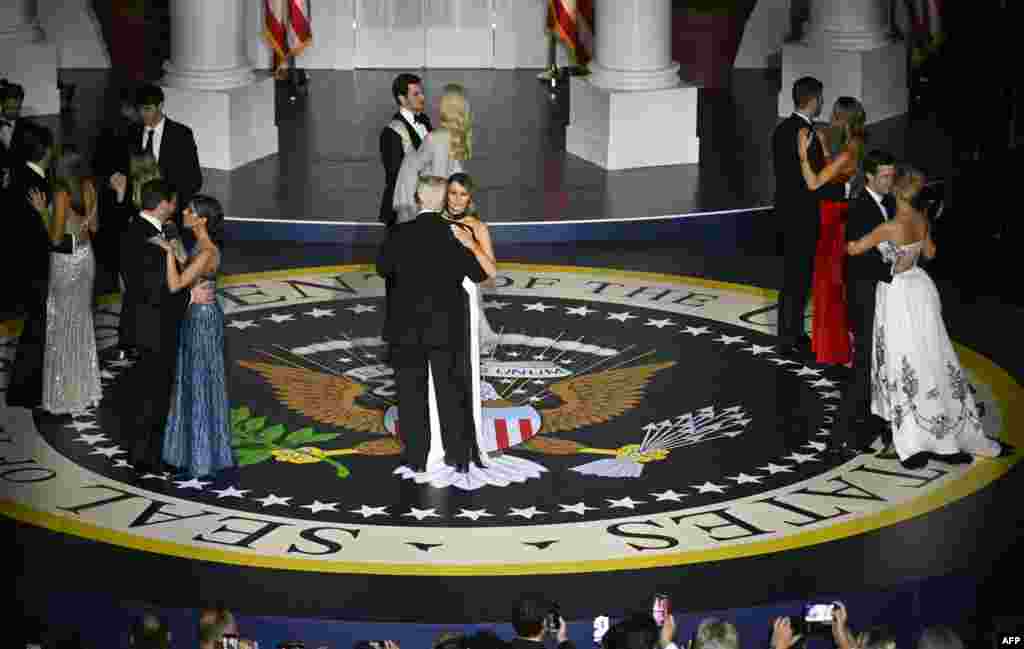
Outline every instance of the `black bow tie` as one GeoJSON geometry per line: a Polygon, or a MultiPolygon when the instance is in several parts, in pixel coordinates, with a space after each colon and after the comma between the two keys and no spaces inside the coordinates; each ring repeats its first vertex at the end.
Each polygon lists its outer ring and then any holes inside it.
{"type": "Polygon", "coordinates": [[[421,113],[415,116],[414,121],[421,124],[426,125],[428,124],[428,120],[427,116],[421,113]]]}

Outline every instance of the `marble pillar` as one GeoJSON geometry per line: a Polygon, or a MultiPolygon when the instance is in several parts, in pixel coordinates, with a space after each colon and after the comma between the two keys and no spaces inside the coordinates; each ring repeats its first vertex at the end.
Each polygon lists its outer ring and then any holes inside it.
{"type": "Polygon", "coordinates": [[[907,113],[909,103],[906,43],[893,37],[890,22],[890,0],[812,0],[810,16],[802,41],[785,44],[782,56],[782,87],[779,97],[779,116],[789,115],[794,110],[791,92],[793,81],[804,76],[813,76],[824,83],[824,105],[822,118],[827,119],[835,98],[845,95],[855,97],[863,103],[869,124],[907,113]]]}
{"type": "Polygon", "coordinates": [[[244,0],[172,0],[171,5],[171,58],[165,65],[165,75],[161,83],[165,94],[165,111],[168,116],[191,127],[195,135],[201,165],[208,168],[231,170],[278,151],[278,133],[275,121],[274,80],[268,75],[254,72],[247,50],[246,4],[244,0]]]}
{"type": "Polygon", "coordinates": [[[595,3],[595,51],[589,77],[572,77],[570,92],[570,123],[566,132],[567,151],[607,169],[623,169],[698,162],[699,144],[696,134],[698,88],[680,85],[679,64],[671,59],[671,0],[619,0],[595,3]]]}

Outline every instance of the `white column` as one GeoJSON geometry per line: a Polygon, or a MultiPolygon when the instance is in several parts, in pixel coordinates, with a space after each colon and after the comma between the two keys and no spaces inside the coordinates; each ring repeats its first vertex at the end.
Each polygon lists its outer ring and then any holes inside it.
{"type": "Polygon", "coordinates": [[[57,83],[57,49],[53,43],[46,42],[44,33],[38,22],[38,8],[36,0],[9,0],[0,4],[0,60],[4,61],[2,73],[4,77],[23,86],[26,94],[23,109],[24,115],[58,114],[60,105],[57,83]]]}
{"type": "Polygon", "coordinates": [[[856,97],[864,104],[869,124],[906,113],[908,104],[906,44],[891,37],[890,0],[812,0],[809,19],[802,42],[786,44],[783,49],[783,83],[779,99],[779,115],[789,115],[793,109],[791,94],[792,82],[803,76],[814,76],[824,83],[824,103],[823,118],[827,118],[832,103],[837,97],[845,95],[856,97]]]}
{"type": "Polygon", "coordinates": [[[655,90],[679,86],[678,63],[671,60],[671,2],[667,0],[620,0],[616,2],[595,2],[595,32],[602,34],[594,39],[594,62],[591,66],[591,83],[597,87],[612,90],[655,90]]]}
{"type": "Polygon", "coordinates": [[[698,162],[699,144],[696,136],[697,88],[681,85],[678,74],[679,64],[671,60],[671,0],[617,0],[595,3],[595,52],[589,77],[572,77],[570,92],[570,122],[566,133],[568,151],[606,169],[622,169],[698,162]]]}
{"type": "Polygon", "coordinates": [[[246,0],[173,0],[170,4],[171,32],[171,58],[165,65],[166,73],[162,82],[165,94],[165,111],[171,119],[183,122],[193,129],[199,151],[200,163],[204,167],[229,170],[277,152],[278,142],[274,111],[274,81],[266,74],[255,73],[248,55],[246,8],[246,0]]]}

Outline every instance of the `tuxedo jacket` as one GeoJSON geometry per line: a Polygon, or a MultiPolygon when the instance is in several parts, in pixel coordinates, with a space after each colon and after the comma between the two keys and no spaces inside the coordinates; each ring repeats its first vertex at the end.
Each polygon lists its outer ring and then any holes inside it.
{"type": "Polygon", "coordinates": [[[25,273],[28,280],[45,293],[50,272],[50,254],[53,248],[47,227],[39,213],[34,209],[28,200],[29,191],[33,189],[44,193],[48,204],[52,203],[52,194],[49,181],[38,174],[24,162],[11,168],[11,181],[7,194],[4,199],[6,206],[5,212],[11,218],[9,231],[14,234],[17,250],[23,251],[23,266],[19,268],[18,274],[25,273]]]}
{"type": "MultiPolygon", "coordinates": [[[[395,185],[406,151],[418,149],[422,141],[413,125],[407,121],[399,111],[393,117],[391,121],[382,131],[380,135],[380,153],[385,172],[385,190],[380,207],[379,220],[383,223],[392,223],[396,217],[392,204],[395,185]]],[[[432,129],[429,118],[424,114],[424,124],[429,133],[432,129]]]]}
{"type": "MultiPolygon", "coordinates": [[[[197,148],[192,129],[165,116],[165,124],[157,161],[164,179],[176,193],[179,209],[183,209],[191,198],[199,191],[203,183],[203,178],[198,156],[197,148]]],[[[130,129],[129,146],[129,155],[141,152],[143,148],[144,125],[138,124],[130,129]]],[[[122,171],[127,175],[128,169],[122,171]]]]}
{"type": "Polygon", "coordinates": [[[392,345],[415,345],[462,350],[467,342],[470,307],[467,294],[461,284],[466,277],[477,284],[488,277],[471,251],[458,241],[438,212],[423,212],[413,221],[396,226],[380,249],[377,259],[377,272],[389,282],[384,339],[392,345]]]}
{"type": "Polygon", "coordinates": [[[187,306],[189,291],[184,289],[172,294],[167,283],[167,255],[163,248],[148,241],[152,237],[161,235],[161,231],[140,216],[131,222],[122,240],[121,251],[121,265],[128,291],[134,298],[136,323],[135,340],[136,345],[146,350],[161,353],[174,354],[176,347],[178,326],[187,306]]]}
{"type": "MultiPolygon", "coordinates": [[[[787,220],[788,225],[799,227],[808,219],[817,219],[817,208],[820,195],[808,188],[802,173],[799,151],[798,136],[800,129],[808,127],[808,122],[799,115],[795,113],[777,125],[772,137],[772,154],[776,187],[775,196],[775,211],[778,216],[787,220]]],[[[824,167],[824,152],[818,139],[814,138],[808,154],[812,169],[819,170],[824,167]]]]}
{"type": "MultiPolygon", "coordinates": [[[[886,220],[886,215],[866,189],[851,203],[848,211],[845,235],[846,241],[855,241],[865,236],[886,220]]],[[[889,281],[891,277],[891,268],[876,248],[859,255],[848,256],[846,271],[848,281],[889,281]]]]}

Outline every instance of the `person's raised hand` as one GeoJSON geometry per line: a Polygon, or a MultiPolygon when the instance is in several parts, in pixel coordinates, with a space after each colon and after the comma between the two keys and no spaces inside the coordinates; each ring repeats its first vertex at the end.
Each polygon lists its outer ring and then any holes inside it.
{"type": "Polygon", "coordinates": [[[801,636],[794,634],[789,617],[781,617],[774,620],[771,642],[772,649],[788,649],[793,646],[799,641],[801,636]]]}
{"type": "Polygon", "coordinates": [[[48,208],[45,195],[41,191],[36,188],[30,188],[27,198],[29,202],[35,210],[41,214],[48,208]]]}
{"type": "Polygon", "coordinates": [[[559,615],[559,625],[556,636],[556,639],[559,644],[568,641],[567,625],[564,619],[559,615]]]}
{"type": "Polygon", "coordinates": [[[841,648],[847,647],[851,647],[853,643],[850,637],[848,626],[848,612],[845,606],[842,602],[834,602],[832,628],[833,638],[837,646],[841,648]]]}
{"type": "Polygon", "coordinates": [[[667,614],[661,627],[659,638],[659,646],[663,649],[674,642],[676,630],[676,623],[673,614],[667,614]]]}

